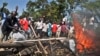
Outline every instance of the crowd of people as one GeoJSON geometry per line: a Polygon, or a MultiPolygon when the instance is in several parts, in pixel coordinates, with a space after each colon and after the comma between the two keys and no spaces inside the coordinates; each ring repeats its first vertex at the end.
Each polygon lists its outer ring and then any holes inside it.
{"type": "Polygon", "coordinates": [[[73,31],[74,30],[74,28],[73,29],[71,29],[73,27],[73,25],[71,25],[69,26],[69,24],[66,24],[66,22],[65,21],[62,21],[60,23],[58,23],[54,21],[54,22],[51,22],[50,20],[46,20],[46,21],[41,20],[41,18],[37,21],[34,23],[36,27],[36,33],[42,37],[51,37],[52,36],[52,37],[60,37],[61,36],[61,37],[67,37],[68,36],[69,31],[73,31]],[[70,29],[71,29],[71,30],[70,29]]]}
{"type": "Polygon", "coordinates": [[[44,16],[40,17],[39,19],[35,21],[35,19],[33,22],[33,19],[27,16],[24,17],[20,16],[22,17],[17,17],[18,12],[17,14],[18,7],[15,8],[17,9],[9,14],[11,15],[5,16],[7,15],[3,12],[3,8],[4,8],[3,6],[1,12],[0,10],[1,18],[1,22],[0,20],[1,26],[0,24],[1,30],[0,32],[2,33],[2,37],[0,37],[2,42],[3,40],[6,41],[12,38],[13,36],[13,38],[18,40],[18,38],[27,39],[32,39],[30,38],[34,35],[32,35],[32,30],[30,26],[31,24],[33,27],[35,32],[38,37],[39,38],[43,38],[48,37],[46,38],[51,37],[71,37],[71,33],[72,35],[73,33],[74,28],[72,24],[67,23],[67,22],[62,20],[62,21],[58,23],[59,22],[53,21],[49,20],[51,19],[46,19],[46,17],[44,16]]]}
{"type": "MultiPolygon", "coordinates": [[[[64,18],[59,22],[55,21],[51,21],[51,19],[47,19],[46,16],[42,16],[39,18],[36,19],[38,20],[32,20],[34,19],[28,16],[26,16],[22,17],[24,16],[17,17],[18,14],[17,9],[18,11],[18,7],[16,7],[16,10],[11,12],[9,15],[6,15],[3,10],[4,6],[3,6],[0,11],[0,20],[1,18],[0,23],[0,40],[1,42],[9,40],[12,40],[10,39],[17,41],[32,39],[34,39],[36,37],[35,35],[36,34],[38,39],[39,38],[55,38],[64,37],[68,38],[69,44],[70,49],[74,52],[75,52],[75,43],[76,45],[75,40],[73,37],[75,37],[74,33],[75,35],[74,27],[72,23],[73,22],[66,21],[68,20],[64,18]],[[35,31],[35,34],[34,33],[35,31]]],[[[92,17],[92,18],[88,20],[85,18],[83,18],[81,24],[83,28],[84,31],[88,29],[91,30],[89,29],[93,30],[97,28],[98,26],[97,21],[96,23],[94,17],[92,17]]]]}

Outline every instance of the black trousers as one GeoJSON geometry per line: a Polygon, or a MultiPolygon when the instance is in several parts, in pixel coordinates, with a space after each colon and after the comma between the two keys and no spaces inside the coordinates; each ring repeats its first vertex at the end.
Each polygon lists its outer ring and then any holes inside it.
{"type": "Polygon", "coordinates": [[[3,40],[6,41],[8,40],[8,37],[11,32],[11,30],[7,29],[9,30],[4,31],[3,29],[2,32],[3,36],[1,40],[2,42],[3,40]]]}

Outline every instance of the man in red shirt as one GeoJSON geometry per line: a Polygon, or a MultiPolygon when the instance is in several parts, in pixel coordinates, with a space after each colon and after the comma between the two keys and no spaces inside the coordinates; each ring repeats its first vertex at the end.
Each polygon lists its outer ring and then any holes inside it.
{"type": "Polygon", "coordinates": [[[29,25],[28,20],[25,18],[23,18],[19,20],[20,25],[21,25],[23,30],[26,31],[28,31],[29,25]]]}
{"type": "Polygon", "coordinates": [[[52,25],[52,36],[56,37],[54,36],[56,36],[57,28],[57,24],[54,22],[52,25]]]}
{"type": "Polygon", "coordinates": [[[29,36],[29,23],[26,17],[21,19],[20,18],[19,22],[21,26],[22,30],[26,31],[25,32],[25,35],[27,39],[31,38],[29,36]]]}

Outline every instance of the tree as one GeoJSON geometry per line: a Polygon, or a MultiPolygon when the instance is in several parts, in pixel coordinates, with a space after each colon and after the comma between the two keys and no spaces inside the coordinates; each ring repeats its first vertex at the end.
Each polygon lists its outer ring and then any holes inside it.
{"type": "Polygon", "coordinates": [[[62,19],[65,15],[66,11],[71,12],[72,10],[73,8],[74,10],[74,7],[81,3],[83,3],[87,1],[85,0],[52,0],[48,2],[48,0],[34,0],[36,1],[29,0],[26,5],[27,9],[26,11],[31,15],[29,16],[33,16],[33,18],[35,18],[40,17],[44,15],[54,20],[58,20],[62,19]],[[75,3],[76,3],[76,4],[75,5],[75,3]]]}
{"type": "Polygon", "coordinates": [[[59,19],[60,18],[61,20],[61,16],[62,18],[66,7],[66,3],[64,2],[67,0],[62,1],[58,0],[53,0],[50,2],[47,1],[49,0],[38,0],[32,1],[30,0],[27,4],[27,10],[30,14],[30,15],[35,17],[39,17],[44,15],[52,18],[53,19],[59,19]]]}
{"type": "Polygon", "coordinates": [[[84,7],[92,11],[98,9],[100,9],[100,0],[97,0],[93,2],[90,2],[83,4],[84,7]]]}
{"type": "Polygon", "coordinates": [[[28,12],[23,10],[23,12],[21,16],[21,17],[25,17],[29,16],[29,13],[28,12]]]}
{"type": "Polygon", "coordinates": [[[96,0],[92,2],[91,1],[82,5],[84,7],[88,10],[90,10],[93,14],[94,15],[98,16],[100,19],[100,11],[99,13],[100,7],[100,0],[96,0]]]}

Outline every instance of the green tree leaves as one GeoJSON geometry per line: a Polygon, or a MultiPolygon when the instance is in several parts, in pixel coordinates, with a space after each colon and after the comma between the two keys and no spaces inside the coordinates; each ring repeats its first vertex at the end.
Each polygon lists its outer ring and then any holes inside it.
{"type": "Polygon", "coordinates": [[[85,3],[83,6],[90,10],[93,10],[100,9],[100,0],[95,0],[97,1],[85,3]]]}
{"type": "Polygon", "coordinates": [[[83,5],[83,7],[87,8],[88,9],[92,9],[100,7],[100,5],[99,7],[100,2],[98,2],[99,0],[95,3],[94,2],[92,3],[88,3],[87,4],[88,0],[49,0],[51,1],[45,0],[34,0],[36,1],[29,0],[27,4],[26,3],[27,9],[26,11],[30,14],[28,15],[32,16],[34,18],[40,17],[44,15],[48,17],[50,17],[50,18],[55,20],[55,19],[59,20],[63,18],[65,13],[67,13],[65,12],[70,10],[70,11],[75,7],[73,6],[77,6],[78,4],[83,5]],[[76,5],[75,4],[76,2],[76,5]],[[70,6],[70,9],[69,8],[70,6]]]}
{"type": "Polygon", "coordinates": [[[36,18],[37,17],[43,16],[44,15],[48,17],[51,17],[53,19],[61,19],[62,18],[64,13],[65,13],[65,10],[67,6],[66,4],[66,0],[51,0],[49,3],[48,0],[37,0],[33,1],[29,0],[29,1],[26,6],[27,6],[27,13],[28,11],[30,15],[36,18]]]}

